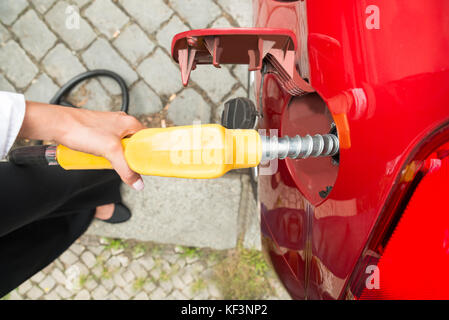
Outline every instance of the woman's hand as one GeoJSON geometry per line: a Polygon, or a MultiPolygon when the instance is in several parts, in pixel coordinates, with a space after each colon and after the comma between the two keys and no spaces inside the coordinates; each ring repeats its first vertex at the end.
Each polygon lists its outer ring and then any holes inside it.
{"type": "Polygon", "coordinates": [[[109,160],[123,181],[137,190],[142,190],[144,186],[141,176],[130,169],[125,159],[121,142],[123,138],[145,128],[137,119],[122,112],[101,112],[84,109],[78,109],[38,103],[27,101],[25,116],[19,136],[23,138],[46,140],[52,140],[71,149],[103,157],[109,160]]]}

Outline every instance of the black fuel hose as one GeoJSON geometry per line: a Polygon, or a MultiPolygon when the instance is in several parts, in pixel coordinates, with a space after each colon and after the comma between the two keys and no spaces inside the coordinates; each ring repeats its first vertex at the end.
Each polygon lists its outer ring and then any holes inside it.
{"type": "Polygon", "coordinates": [[[120,110],[128,114],[129,100],[129,94],[127,86],[124,80],[121,76],[114,72],[108,70],[100,69],[85,72],[73,78],[69,81],[62,87],[58,90],[54,97],[50,100],[50,104],[60,105],[70,107],[77,107],[66,100],[65,99],[70,93],[73,88],[78,84],[88,79],[96,77],[108,77],[113,79],[120,86],[122,98],[122,104],[120,110]]]}
{"type": "MultiPolygon", "coordinates": [[[[60,88],[49,103],[54,105],[58,105],[77,108],[78,107],[65,100],[75,86],[82,82],[91,78],[100,77],[107,77],[111,78],[120,86],[122,98],[122,104],[120,110],[128,114],[129,100],[129,94],[127,86],[123,78],[116,73],[108,70],[99,69],[97,70],[87,71],[73,78],[60,88]]],[[[52,146],[43,146],[41,141],[37,141],[35,146],[30,146],[18,148],[11,151],[8,156],[9,161],[19,165],[31,165],[36,166],[43,165],[45,166],[50,164],[48,161],[48,155],[51,150],[52,146]]]]}

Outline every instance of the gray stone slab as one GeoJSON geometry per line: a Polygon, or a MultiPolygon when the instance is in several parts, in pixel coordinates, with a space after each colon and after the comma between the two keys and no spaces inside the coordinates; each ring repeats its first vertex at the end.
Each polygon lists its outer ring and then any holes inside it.
{"type": "Polygon", "coordinates": [[[11,28],[20,41],[25,50],[35,57],[38,60],[43,57],[48,50],[53,46],[56,41],[56,37],[48,28],[37,15],[34,10],[29,10],[17,20],[11,28]]]}
{"type": "Polygon", "coordinates": [[[0,73],[0,91],[4,91],[15,92],[15,90],[11,83],[2,75],[0,73]]]}
{"type": "Polygon", "coordinates": [[[198,29],[207,27],[213,20],[221,14],[220,8],[211,0],[169,0],[170,4],[184,20],[188,22],[193,29],[198,29]]]}
{"type": "Polygon", "coordinates": [[[214,22],[211,27],[212,28],[231,28],[232,26],[230,22],[224,17],[221,17],[214,21],[214,22]]]}
{"type": "Polygon", "coordinates": [[[90,0],[72,0],[72,2],[76,4],[79,8],[83,7],[88,3],[92,1],[90,0]]]}
{"type": "Polygon", "coordinates": [[[126,82],[129,87],[138,77],[136,73],[126,62],[105,39],[99,38],[81,55],[83,60],[89,69],[107,69],[115,72],[122,76],[126,82]]]}
{"type": "Polygon", "coordinates": [[[211,65],[198,65],[196,70],[192,71],[191,75],[191,79],[203,88],[206,92],[209,97],[216,103],[220,102],[227,94],[229,94],[233,87],[237,82],[235,78],[231,74],[227,67],[216,68],[211,65]]]}
{"type": "Polygon", "coordinates": [[[9,32],[4,26],[0,24],[0,46],[4,45],[11,37],[10,33],[9,32]]]}
{"type": "Polygon", "coordinates": [[[56,0],[33,0],[32,2],[35,8],[41,13],[45,13],[53,4],[56,0]]]}
{"type": "Polygon", "coordinates": [[[154,54],[142,62],[137,69],[139,73],[144,79],[148,85],[149,85],[159,93],[164,95],[169,96],[183,88],[179,67],[175,65],[171,58],[164,53],[162,49],[157,49],[154,54]]]}
{"type": "Polygon", "coordinates": [[[197,180],[155,177],[144,177],[145,189],[141,192],[136,192],[127,186],[123,186],[122,193],[124,201],[131,209],[134,217],[129,222],[118,225],[112,225],[99,222],[94,222],[87,233],[111,237],[133,238],[138,240],[203,247],[209,247],[217,249],[233,248],[236,244],[237,215],[240,199],[241,184],[239,175],[230,174],[221,178],[209,180],[197,180]]]}
{"type": "Polygon", "coordinates": [[[248,84],[248,65],[235,65],[235,66],[232,71],[233,75],[237,77],[244,88],[246,88],[248,84]]]}
{"type": "Polygon", "coordinates": [[[222,7],[228,12],[230,16],[236,20],[240,27],[253,27],[252,18],[252,1],[232,0],[220,0],[219,2],[222,7]]]}
{"type": "Polygon", "coordinates": [[[102,111],[118,111],[118,108],[114,110],[112,104],[112,100],[110,96],[103,88],[97,80],[93,79],[82,83],[75,87],[71,93],[69,99],[70,102],[78,106],[91,110],[102,111]]]}
{"type": "Polygon", "coordinates": [[[201,123],[209,123],[211,114],[211,108],[204,100],[194,89],[189,88],[184,90],[178,95],[176,97],[170,105],[168,109],[168,116],[170,120],[172,120],[175,125],[192,125],[194,121],[201,121],[201,123]]]}
{"type": "Polygon", "coordinates": [[[139,81],[134,85],[130,91],[130,97],[129,114],[136,116],[158,112],[162,109],[162,103],[158,95],[154,93],[152,89],[147,86],[144,81],[139,81]]]}
{"type": "Polygon", "coordinates": [[[129,20],[128,16],[123,13],[111,0],[95,0],[84,12],[84,14],[98,30],[109,38],[112,38],[129,20]]]}
{"type": "Polygon", "coordinates": [[[179,18],[178,16],[174,15],[166,25],[165,25],[158,31],[157,36],[158,43],[166,49],[169,54],[171,54],[171,43],[174,36],[178,33],[189,30],[189,27],[184,24],[179,18]]]}
{"type": "Polygon", "coordinates": [[[125,58],[135,66],[143,60],[143,58],[153,51],[155,45],[146,35],[136,24],[131,24],[115,39],[113,43],[116,48],[120,51],[125,58]]]}
{"type": "Polygon", "coordinates": [[[27,100],[45,103],[48,103],[53,96],[55,95],[59,88],[47,75],[41,74],[38,78],[33,80],[29,88],[25,91],[24,95],[27,100]]]}
{"type": "Polygon", "coordinates": [[[239,227],[243,234],[243,247],[251,249],[261,250],[261,239],[260,222],[261,224],[259,205],[254,196],[253,189],[251,183],[251,178],[248,175],[242,176],[242,199],[240,207],[240,216],[239,227]]]}
{"type": "Polygon", "coordinates": [[[84,18],[79,15],[79,10],[77,6],[74,6],[65,1],[59,1],[46,13],[45,18],[51,28],[74,50],[80,50],[88,46],[96,37],[96,35],[84,18]]]}
{"type": "Polygon", "coordinates": [[[64,85],[68,81],[79,74],[86,71],[86,69],[79,60],[64,44],[60,43],[53,48],[42,61],[44,67],[48,74],[55,78],[59,85],[64,85]]]}
{"type": "Polygon", "coordinates": [[[174,12],[161,0],[144,1],[140,0],[120,0],[119,2],[123,7],[140,25],[143,28],[148,32],[151,33],[155,32],[161,24],[169,19],[174,12]]]}
{"type": "Polygon", "coordinates": [[[10,40],[0,51],[0,67],[7,76],[18,88],[22,88],[26,87],[29,83],[35,76],[38,72],[38,69],[19,46],[16,42],[10,40]]]}
{"type": "Polygon", "coordinates": [[[4,1],[0,1],[0,21],[5,24],[8,25],[12,24],[20,13],[26,8],[28,4],[26,0],[18,0],[8,1],[2,0],[4,1]]]}

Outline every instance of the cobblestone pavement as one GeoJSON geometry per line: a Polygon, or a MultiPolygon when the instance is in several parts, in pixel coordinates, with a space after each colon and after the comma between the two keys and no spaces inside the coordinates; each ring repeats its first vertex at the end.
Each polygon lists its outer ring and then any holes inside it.
{"type": "MultiPolygon", "coordinates": [[[[3,299],[12,300],[35,299],[55,300],[64,299],[87,300],[116,300],[205,299],[240,298],[235,295],[229,297],[223,294],[216,280],[217,267],[226,255],[226,251],[202,250],[191,248],[115,240],[89,236],[83,236],[53,263],[11,292],[3,299]]],[[[289,299],[288,295],[270,271],[261,281],[266,281],[267,287],[262,287],[252,297],[264,299],[289,299]]],[[[245,287],[246,283],[236,284],[245,287]]]]}
{"type": "MultiPolygon", "coordinates": [[[[124,77],[130,89],[130,114],[138,116],[162,112],[165,106],[168,111],[166,120],[176,125],[191,124],[195,119],[204,122],[218,121],[223,102],[233,96],[246,96],[247,78],[247,67],[232,65],[217,69],[212,66],[200,66],[192,74],[192,80],[188,88],[183,88],[178,65],[172,61],[170,51],[171,39],[177,33],[195,28],[251,26],[251,1],[229,0],[96,0],[67,0],[63,1],[47,0],[28,1],[24,0],[1,0],[0,8],[0,90],[23,92],[28,100],[48,102],[58,88],[74,76],[87,70],[104,68],[115,71],[124,77]]],[[[71,96],[76,105],[99,110],[116,110],[120,107],[119,88],[111,79],[92,80],[80,86],[71,96]]]]}
{"type": "MultiPolygon", "coordinates": [[[[194,71],[188,87],[184,89],[181,83],[179,68],[170,58],[170,42],[176,33],[195,28],[251,26],[251,1],[233,0],[63,0],[0,0],[0,90],[22,92],[28,100],[48,102],[60,87],[73,77],[87,70],[103,68],[115,71],[124,77],[130,90],[130,114],[136,116],[149,126],[184,125],[200,119],[203,123],[219,121],[223,103],[229,98],[247,95],[248,72],[246,66],[227,66],[217,69],[212,66],[200,66],[194,71]]],[[[8,299],[152,299],[221,298],[223,294],[213,282],[214,260],[198,257],[193,249],[188,249],[186,254],[175,246],[162,246],[133,242],[132,248],[121,248],[121,242],[100,243],[100,238],[85,235],[54,263],[9,294],[8,299]]],[[[109,79],[94,79],[80,85],[72,93],[70,99],[77,106],[98,110],[118,110],[121,103],[119,87],[109,79]]],[[[230,210],[229,201],[221,203],[215,202],[210,219],[223,222],[220,227],[233,244],[240,231],[234,220],[248,219],[234,212],[225,224],[222,213],[230,210]]],[[[235,211],[239,211],[240,178],[233,177],[219,181],[239,188],[226,188],[235,193],[235,211]]],[[[273,277],[270,282],[276,293],[264,293],[263,298],[287,297],[273,277]]],[[[149,215],[143,201],[133,209],[134,217],[149,215]]],[[[148,234],[155,220],[148,220],[151,224],[129,228],[128,233],[144,228],[148,234]]],[[[197,189],[205,194],[196,197],[209,199],[210,187],[204,188],[199,185],[197,189]]],[[[204,243],[216,236],[216,231],[203,231],[204,243]]],[[[172,190],[183,188],[183,181],[172,180],[172,190]]],[[[191,222],[197,214],[186,212],[183,216],[188,218],[192,226],[201,224],[191,222]]],[[[173,209],[152,203],[153,208],[164,208],[167,212],[173,209]]],[[[151,179],[152,184],[168,183],[159,179],[151,179]]],[[[257,217],[253,217],[253,229],[257,229],[257,217]]],[[[258,243],[258,231],[253,231],[254,237],[258,243]]],[[[199,240],[186,237],[186,241],[194,242],[199,240]]],[[[156,184],[154,193],[160,189],[156,184]]],[[[159,200],[170,203],[170,199],[159,200]]],[[[226,243],[216,247],[227,247],[226,243]]]]}

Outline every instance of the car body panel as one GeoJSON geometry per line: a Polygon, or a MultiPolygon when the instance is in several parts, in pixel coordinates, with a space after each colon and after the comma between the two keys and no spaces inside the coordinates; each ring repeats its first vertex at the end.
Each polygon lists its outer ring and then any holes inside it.
{"type": "MultiPolygon", "coordinates": [[[[342,143],[339,166],[333,173],[330,161],[319,160],[323,163],[311,164],[312,160],[280,160],[275,175],[259,175],[259,196],[261,204],[261,226],[264,245],[280,278],[294,299],[335,299],[344,297],[346,285],[409,155],[423,139],[449,119],[449,60],[446,55],[449,50],[449,3],[444,1],[384,0],[377,1],[379,29],[370,27],[369,23],[376,11],[367,1],[347,0],[343,1],[317,0],[287,2],[270,0],[253,0],[254,27],[287,28],[294,32],[298,41],[297,65],[302,76],[308,79],[331,112],[311,112],[305,121],[303,108],[295,107],[294,101],[313,107],[313,101],[288,95],[271,75],[265,75],[262,91],[262,110],[264,117],[258,125],[264,129],[277,129],[281,134],[308,133],[324,133],[329,122],[334,119],[342,143]],[[325,200],[316,196],[320,184],[333,180],[332,190],[325,200]]],[[[258,72],[255,82],[257,98],[262,76],[258,72]]]]}

